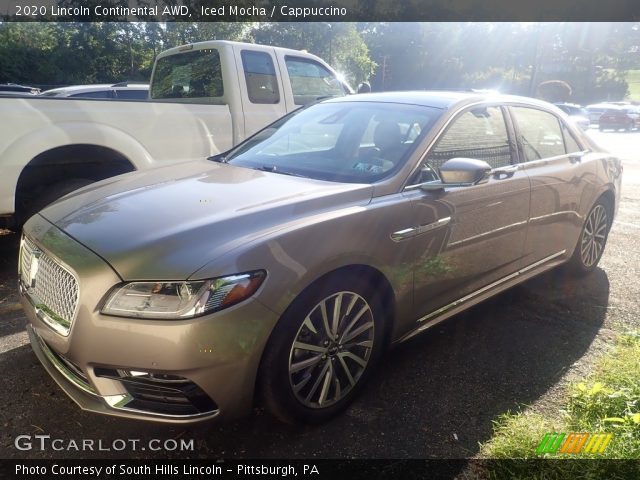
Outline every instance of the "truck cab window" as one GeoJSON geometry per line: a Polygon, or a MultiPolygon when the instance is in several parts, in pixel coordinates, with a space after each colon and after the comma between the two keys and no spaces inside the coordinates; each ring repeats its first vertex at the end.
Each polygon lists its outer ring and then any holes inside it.
{"type": "Polygon", "coordinates": [[[224,92],[219,52],[215,49],[204,49],[175,54],[158,59],[155,69],[152,84],[151,99],[187,99],[182,101],[193,103],[223,103],[221,98],[224,92]]]}
{"type": "Polygon", "coordinates": [[[336,96],[344,96],[346,93],[342,84],[338,78],[321,64],[312,60],[299,57],[295,57],[287,55],[285,61],[292,88],[295,105],[304,105],[315,101],[322,98],[336,96]]]}
{"type": "Polygon", "coordinates": [[[268,53],[255,51],[243,50],[241,54],[248,95],[250,102],[258,104],[276,104],[280,102],[280,97],[276,73],[272,58],[268,53]]]}

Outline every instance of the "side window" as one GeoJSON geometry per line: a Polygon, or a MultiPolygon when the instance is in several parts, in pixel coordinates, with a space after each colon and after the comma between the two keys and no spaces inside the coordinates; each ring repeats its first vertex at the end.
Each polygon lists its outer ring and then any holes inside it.
{"type": "Polygon", "coordinates": [[[140,89],[121,89],[114,92],[119,99],[132,100],[144,100],[148,98],[148,91],[140,89]]]}
{"type": "Polygon", "coordinates": [[[79,93],[71,95],[70,96],[70,97],[75,98],[100,98],[104,99],[108,98],[112,98],[112,92],[109,90],[101,90],[103,91],[87,92],[79,93]]]}
{"type": "Polygon", "coordinates": [[[431,168],[437,169],[448,160],[458,157],[472,158],[485,161],[494,168],[512,164],[511,151],[507,129],[502,111],[499,107],[481,107],[467,111],[455,119],[428,154],[426,161],[431,168]]]}
{"type": "Polygon", "coordinates": [[[343,96],[345,92],[339,80],[328,70],[322,65],[312,60],[298,57],[286,56],[285,61],[292,88],[295,105],[304,105],[314,101],[321,97],[334,96],[343,96]]]}
{"type": "Polygon", "coordinates": [[[566,153],[571,153],[580,152],[584,150],[577,142],[569,130],[563,122],[562,129],[564,136],[566,153]]]}
{"type": "Polygon", "coordinates": [[[219,52],[215,49],[204,49],[179,53],[160,58],[156,64],[151,87],[151,99],[187,99],[186,101],[192,103],[223,103],[222,98],[224,92],[219,52]]]}
{"type": "Polygon", "coordinates": [[[253,103],[258,104],[274,104],[279,103],[280,97],[276,74],[272,58],[268,53],[255,51],[243,50],[241,54],[249,100],[253,103]]]}
{"type": "Polygon", "coordinates": [[[538,109],[523,107],[511,107],[519,133],[525,158],[525,161],[530,161],[552,157],[566,154],[563,136],[558,118],[552,114],[538,109]]]}

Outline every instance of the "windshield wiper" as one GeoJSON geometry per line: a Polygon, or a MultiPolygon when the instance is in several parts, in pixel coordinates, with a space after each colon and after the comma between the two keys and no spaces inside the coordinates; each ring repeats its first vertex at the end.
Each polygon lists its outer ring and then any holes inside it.
{"type": "Polygon", "coordinates": [[[278,169],[276,165],[263,165],[259,167],[253,167],[253,169],[267,172],[274,173],[291,176],[305,178],[309,178],[305,176],[300,174],[288,171],[280,170],[278,169]]]}

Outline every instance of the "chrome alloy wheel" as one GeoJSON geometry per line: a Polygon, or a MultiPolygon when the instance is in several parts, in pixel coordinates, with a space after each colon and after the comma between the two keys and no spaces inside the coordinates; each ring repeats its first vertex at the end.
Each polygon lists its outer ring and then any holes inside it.
{"type": "Polygon", "coordinates": [[[597,204],[590,213],[585,223],[580,243],[580,249],[581,259],[585,267],[589,268],[595,264],[599,259],[605,246],[607,233],[608,224],[607,211],[603,205],[597,204]]]}
{"type": "Polygon", "coordinates": [[[344,398],[357,383],[368,365],[373,347],[375,326],[372,309],[364,298],[353,292],[341,291],[323,299],[315,306],[305,318],[296,335],[289,354],[289,379],[292,390],[298,401],[306,407],[315,408],[324,408],[334,404],[344,398]]]}

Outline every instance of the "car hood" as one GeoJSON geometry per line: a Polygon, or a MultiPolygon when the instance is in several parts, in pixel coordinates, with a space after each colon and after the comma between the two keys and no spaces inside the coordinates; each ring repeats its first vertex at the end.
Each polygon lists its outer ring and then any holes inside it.
{"type": "Polygon", "coordinates": [[[237,247],[288,226],[302,218],[333,209],[368,204],[374,189],[369,185],[336,183],[302,178],[203,161],[182,163],[108,179],[68,195],[40,212],[43,217],[107,261],[123,280],[178,280],[188,278],[202,266],[237,247]]]}

